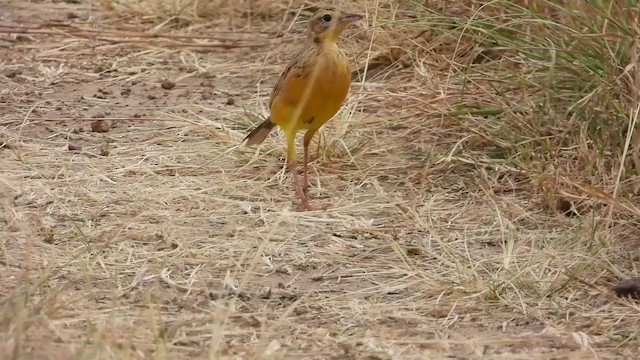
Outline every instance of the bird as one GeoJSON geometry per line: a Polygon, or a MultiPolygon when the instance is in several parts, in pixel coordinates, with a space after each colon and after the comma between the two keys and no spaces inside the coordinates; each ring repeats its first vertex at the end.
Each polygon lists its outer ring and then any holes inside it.
{"type": "Polygon", "coordinates": [[[348,25],[362,19],[363,15],[344,12],[332,7],[325,6],[319,8],[310,18],[307,25],[307,36],[302,48],[288,63],[272,90],[269,101],[270,116],[251,131],[243,140],[249,146],[261,144],[276,126],[282,129],[286,142],[287,151],[286,156],[287,166],[294,182],[296,195],[301,200],[297,207],[301,211],[312,210],[309,197],[307,171],[309,146],[315,133],[339,111],[348,93],[351,83],[351,71],[348,59],[337,45],[340,36],[348,25]],[[306,129],[303,140],[303,177],[302,182],[297,172],[297,155],[295,147],[295,141],[297,133],[306,129]]]}

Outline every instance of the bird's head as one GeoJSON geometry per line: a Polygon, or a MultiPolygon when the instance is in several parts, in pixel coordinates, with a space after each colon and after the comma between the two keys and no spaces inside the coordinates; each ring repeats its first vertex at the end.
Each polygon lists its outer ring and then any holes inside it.
{"type": "Polygon", "coordinates": [[[336,42],[339,37],[346,27],[351,23],[362,19],[363,15],[348,13],[344,13],[332,7],[322,7],[314,13],[310,19],[308,25],[311,38],[317,43],[336,42]]]}

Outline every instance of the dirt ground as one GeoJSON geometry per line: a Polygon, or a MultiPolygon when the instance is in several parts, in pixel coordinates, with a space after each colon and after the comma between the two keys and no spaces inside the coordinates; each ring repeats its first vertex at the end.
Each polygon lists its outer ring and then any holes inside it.
{"type": "MultiPolygon", "coordinates": [[[[592,217],[569,217],[541,209],[531,187],[519,185],[523,179],[474,166],[455,150],[464,134],[454,133],[439,117],[426,117],[421,109],[444,104],[442,73],[424,74],[419,66],[396,66],[354,83],[346,107],[323,131],[311,170],[313,204],[328,209],[296,213],[292,184],[285,168],[282,134],[274,133],[259,149],[241,146],[245,133],[265,115],[269,90],[300,39],[303,21],[289,29],[280,12],[261,18],[219,16],[204,27],[187,27],[171,32],[186,37],[139,37],[141,29],[151,29],[134,17],[108,11],[97,2],[1,1],[0,24],[0,252],[2,311],[0,318],[2,358],[46,359],[239,358],[281,359],[532,359],[633,358],[638,349],[637,330],[640,311],[634,302],[616,298],[610,290],[618,279],[635,275],[637,231],[628,223],[612,224],[609,230],[594,230],[592,217]],[[622,240],[614,246],[607,245],[613,236],[622,240]]],[[[362,23],[345,35],[345,49],[360,70],[373,33],[362,23]]]]}

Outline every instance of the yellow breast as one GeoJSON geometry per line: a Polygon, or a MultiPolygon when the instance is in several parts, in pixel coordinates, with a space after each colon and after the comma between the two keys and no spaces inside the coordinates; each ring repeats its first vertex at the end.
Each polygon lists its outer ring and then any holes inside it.
{"type": "Polygon", "coordinates": [[[300,58],[297,64],[292,64],[288,70],[271,102],[271,117],[274,122],[285,130],[289,129],[294,131],[312,128],[319,128],[334,116],[340,108],[348,92],[351,81],[351,75],[347,59],[340,52],[337,47],[322,48],[313,50],[308,54],[300,58]]]}

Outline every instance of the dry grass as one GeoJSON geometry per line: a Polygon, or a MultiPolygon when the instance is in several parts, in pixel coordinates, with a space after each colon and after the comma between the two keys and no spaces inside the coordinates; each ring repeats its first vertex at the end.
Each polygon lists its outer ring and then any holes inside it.
{"type": "Polygon", "coordinates": [[[634,192],[633,129],[640,99],[627,90],[637,85],[632,22],[598,30],[597,21],[608,13],[597,11],[581,29],[609,34],[577,36],[557,22],[576,25],[585,17],[544,1],[522,2],[525,8],[499,1],[479,7],[479,2],[361,0],[344,5],[367,14],[367,21],[346,35],[345,46],[359,68],[346,109],[323,130],[311,175],[316,204],[330,205],[328,211],[293,212],[291,181],[283,166],[283,139],[273,135],[257,150],[239,145],[247,130],[264,115],[267,93],[302,33],[307,2],[244,1],[156,1],[52,3],[13,3],[0,26],[0,45],[11,49],[0,54],[0,211],[1,266],[0,343],[4,359],[76,358],[351,359],[489,358],[494,359],[634,358],[638,344],[639,305],[614,296],[610,288],[622,278],[636,276],[638,211],[634,192]],[[101,119],[111,125],[106,133],[91,132],[91,123],[101,119]],[[554,206],[565,203],[581,216],[564,216],[554,206]],[[585,64],[585,59],[601,61],[597,77],[585,64]],[[73,27],[52,24],[55,19],[73,23],[73,27]],[[18,31],[14,23],[39,27],[18,31]],[[176,84],[171,90],[160,87],[163,80],[176,84]]]}

